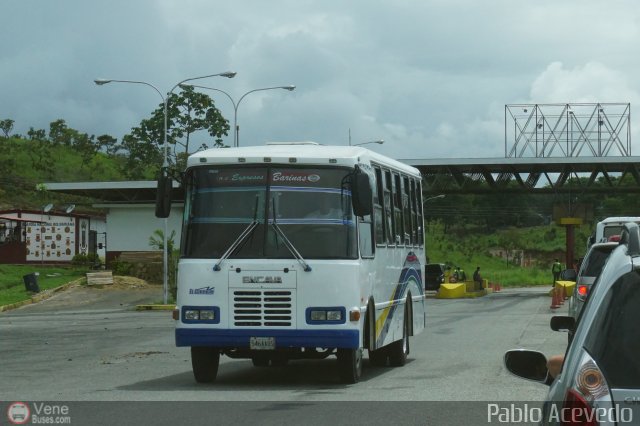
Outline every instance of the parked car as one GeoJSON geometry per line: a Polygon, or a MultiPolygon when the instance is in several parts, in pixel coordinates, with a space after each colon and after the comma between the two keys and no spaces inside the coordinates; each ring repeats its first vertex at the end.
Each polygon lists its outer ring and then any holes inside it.
{"type": "Polygon", "coordinates": [[[446,265],[438,263],[425,264],[425,276],[424,280],[425,284],[425,290],[438,290],[440,286],[445,280],[445,275],[446,265]]]}
{"type": "MultiPolygon", "coordinates": [[[[636,424],[640,418],[640,363],[638,359],[640,352],[640,264],[640,227],[634,223],[627,223],[619,245],[612,251],[600,275],[596,280],[588,296],[575,331],[575,335],[566,352],[560,374],[553,380],[548,374],[546,357],[538,352],[526,350],[507,351],[503,360],[508,370],[517,376],[551,385],[542,412],[542,424],[554,425],[561,424],[636,424]],[[565,420],[573,420],[566,416],[573,416],[574,423],[561,423],[565,420]]],[[[552,317],[551,324],[553,330],[566,331],[576,323],[573,316],[552,317]]]]}
{"type": "Polygon", "coordinates": [[[598,243],[594,244],[590,247],[581,264],[581,266],[576,278],[576,285],[569,301],[569,306],[568,311],[570,316],[577,320],[590,289],[598,276],[599,276],[611,252],[619,245],[618,242],[608,242],[606,243],[598,243]]]}

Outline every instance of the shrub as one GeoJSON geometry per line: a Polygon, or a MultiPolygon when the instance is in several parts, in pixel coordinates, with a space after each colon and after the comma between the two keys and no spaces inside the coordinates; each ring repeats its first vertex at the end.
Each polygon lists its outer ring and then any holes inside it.
{"type": "Polygon", "coordinates": [[[134,265],[130,263],[121,261],[119,260],[121,259],[117,258],[111,262],[110,265],[111,269],[115,275],[130,275],[134,265]]]}

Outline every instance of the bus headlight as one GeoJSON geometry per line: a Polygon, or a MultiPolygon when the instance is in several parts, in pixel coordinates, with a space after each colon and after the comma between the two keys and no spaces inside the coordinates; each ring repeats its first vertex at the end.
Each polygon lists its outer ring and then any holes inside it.
{"type": "Polygon", "coordinates": [[[312,310],[310,316],[312,321],[325,321],[327,318],[327,312],[323,310],[312,310]]]}
{"type": "Polygon", "coordinates": [[[338,310],[330,310],[329,312],[328,310],[326,314],[327,318],[325,318],[329,321],[341,321],[343,317],[342,316],[342,312],[338,310]]]}
{"type": "Polygon", "coordinates": [[[215,320],[215,314],[213,310],[201,310],[200,313],[200,319],[204,321],[208,321],[215,320]]]}
{"type": "Polygon", "coordinates": [[[188,306],[182,306],[182,321],[185,323],[208,323],[210,324],[215,323],[219,323],[220,319],[219,311],[219,307],[210,307],[188,306]]]}
{"type": "Polygon", "coordinates": [[[189,320],[199,320],[199,310],[187,309],[185,310],[184,311],[184,319],[189,320]]]}
{"type": "Polygon", "coordinates": [[[346,312],[345,308],[341,307],[313,307],[311,308],[307,308],[307,312],[306,315],[308,323],[314,323],[318,324],[323,323],[332,324],[345,323],[346,312]]]}

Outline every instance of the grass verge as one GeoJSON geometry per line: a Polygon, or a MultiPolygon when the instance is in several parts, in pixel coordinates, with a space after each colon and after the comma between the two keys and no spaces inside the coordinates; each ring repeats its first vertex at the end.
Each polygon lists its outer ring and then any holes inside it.
{"type": "Polygon", "coordinates": [[[38,285],[41,291],[55,288],[85,276],[87,269],[85,268],[53,266],[33,265],[0,265],[0,306],[8,305],[30,299],[34,293],[26,291],[22,276],[32,273],[39,272],[38,285]]]}

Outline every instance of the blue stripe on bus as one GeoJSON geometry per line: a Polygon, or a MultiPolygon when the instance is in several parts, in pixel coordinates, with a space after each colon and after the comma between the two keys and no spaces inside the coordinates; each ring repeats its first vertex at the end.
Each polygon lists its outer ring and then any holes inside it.
{"type": "Polygon", "coordinates": [[[223,187],[203,188],[197,189],[196,193],[200,194],[209,193],[238,192],[256,192],[266,193],[266,189],[265,186],[241,186],[237,187],[223,187]]]}
{"type": "Polygon", "coordinates": [[[391,324],[400,302],[404,300],[408,291],[408,288],[412,278],[414,279],[421,295],[424,295],[424,289],[422,283],[421,272],[413,267],[405,267],[401,272],[400,278],[398,284],[397,284],[392,297],[393,305],[389,307],[389,311],[382,328],[376,340],[376,346],[380,347],[384,341],[389,330],[391,324]]]}
{"type": "MultiPolygon", "coordinates": [[[[286,218],[279,219],[275,222],[279,225],[307,224],[313,224],[336,225],[342,225],[355,226],[355,222],[353,220],[337,219],[311,218],[304,219],[286,218]]],[[[271,224],[273,223],[273,219],[269,219],[268,223],[271,224]]]]}
{"type": "Polygon", "coordinates": [[[175,332],[176,346],[180,347],[189,346],[204,346],[238,348],[249,348],[249,337],[275,337],[276,348],[300,348],[304,347],[335,348],[357,348],[359,344],[359,330],[292,330],[262,329],[207,329],[177,328],[175,332]]]}
{"type": "Polygon", "coordinates": [[[251,218],[234,218],[212,217],[196,217],[191,220],[192,223],[226,223],[245,224],[249,224],[254,220],[251,218]]]}
{"type": "Polygon", "coordinates": [[[317,187],[304,187],[282,186],[271,186],[271,191],[303,192],[333,193],[340,194],[351,195],[351,191],[344,189],[335,188],[317,187]]]}
{"type": "MultiPolygon", "coordinates": [[[[278,219],[276,223],[280,225],[317,224],[322,225],[346,225],[351,227],[355,226],[354,220],[334,219],[311,218],[309,219],[297,219],[289,218],[287,219],[278,219]]],[[[194,223],[221,224],[225,223],[242,224],[248,224],[252,222],[252,219],[248,218],[227,218],[205,217],[194,217],[191,222],[194,223]]],[[[273,223],[273,219],[269,219],[268,222],[269,225],[273,223]]],[[[259,223],[263,225],[263,222],[259,223]]]]}

